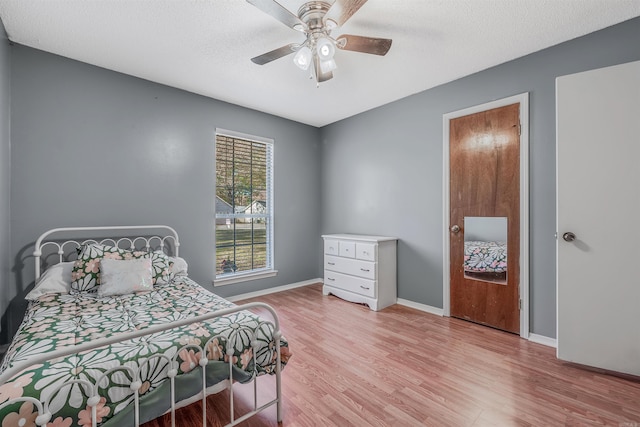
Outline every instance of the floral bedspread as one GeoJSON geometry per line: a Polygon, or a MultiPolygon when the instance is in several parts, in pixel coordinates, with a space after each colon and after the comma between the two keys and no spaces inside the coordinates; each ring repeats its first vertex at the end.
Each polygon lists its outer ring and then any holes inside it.
{"type": "MultiPolygon", "coordinates": [[[[178,380],[197,367],[202,354],[194,347],[182,348],[189,344],[196,344],[203,348],[212,337],[220,336],[207,344],[206,357],[212,362],[221,365],[229,360],[225,350],[232,343],[234,371],[249,373],[244,380],[250,380],[251,376],[274,372],[276,356],[272,338],[272,327],[262,322],[258,316],[247,311],[241,311],[227,316],[126,341],[51,361],[27,369],[0,387],[0,404],[14,397],[32,396],[42,401],[49,400],[52,417],[48,426],[91,426],[87,394],[83,387],[71,380],[84,379],[93,383],[110,368],[123,365],[139,368],[142,386],[139,390],[141,402],[167,379],[168,361],[161,358],[150,358],[148,363],[139,362],[155,354],[163,354],[170,358],[178,354],[178,380]],[[255,333],[258,345],[255,350],[251,347],[251,332],[244,330],[245,325],[255,333]],[[235,337],[228,343],[230,335],[235,337]]],[[[154,291],[100,298],[94,293],[45,295],[32,303],[3,362],[0,372],[15,363],[36,355],[66,346],[73,345],[199,315],[234,306],[233,304],[209,292],[186,277],[165,285],[156,285],[154,291]]],[[[133,403],[133,393],[129,386],[131,379],[123,371],[117,371],[99,383],[100,401],[97,406],[98,426],[133,403]]],[[[21,402],[0,411],[1,427],[32,425],[37,414],[31,402],[21,402]]],[[[289,354],[287,341],[281,339],[282,365],[286,364],[289,354]]]]}
{"type": "Polygon", "coordinates": [[[486,272],[501,273],[507,271],[507,248],[506,243],[502,242],[486,241],[465,241],[464,270],[470,272],[486,272]]]}

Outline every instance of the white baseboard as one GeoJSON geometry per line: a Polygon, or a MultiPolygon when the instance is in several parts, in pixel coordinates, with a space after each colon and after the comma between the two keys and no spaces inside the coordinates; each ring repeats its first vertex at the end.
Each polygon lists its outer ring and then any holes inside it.
{"type": "Polygon", "coordinates": [[[275,287],[253,292],[237,295],[224,298],[229,301],[234,302],[241,300],[258,297],[266,295],[296,288],[306,286],[313,284],[322,283],[323,279],[317,278],[286,285],[275,287]]]}
{"type": "Polygon", "coordinates": [[[541,335],[530,333],[529,336],[529,341],[555,348],[557,348],[557,339],[548,337],[541,335]]]}
{"type": "Polygon", "coordinates": [[[439,316],[443,316],[444,310],[440,308],[435,307],[424,304],[414,302],[409,300],[398,298],[396,303],[402,305],[412,308],[439,316]]]}

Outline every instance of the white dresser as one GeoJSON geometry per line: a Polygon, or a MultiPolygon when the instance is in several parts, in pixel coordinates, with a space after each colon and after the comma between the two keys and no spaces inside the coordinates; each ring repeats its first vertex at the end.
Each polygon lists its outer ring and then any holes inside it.
{"type": "Polygon", "coordinates": [[[324,278],[323,295],[332,294],[348,301],[367,304],[372,310],[377,311],[397,302],[397,281],[396,277],[397,249],[397,238],[393,237],[374,236],[347,234],[322,235],[324,242],[324,278]]]}

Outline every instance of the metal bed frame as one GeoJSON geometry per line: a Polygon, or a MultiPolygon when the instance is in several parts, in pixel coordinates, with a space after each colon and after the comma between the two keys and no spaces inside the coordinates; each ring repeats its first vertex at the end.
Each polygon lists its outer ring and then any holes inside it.
{"type": "MultiPolygon", "coordinates": [[[[210,338],[203,347],[193,344],[181,346],[171,359],[162,354],[154,355],[140,362],[136,368],[125,366],[114,367],[104,372],[95,383],[82,379],[77,379],[72,382],[82,386],[89,397],[87,404],[92,408],[92,426],[96,427],[96,408],[101,398],[98,385],[107,376],[116,371],[126,371],[133,380],[129,385],[134,394],[134,426],[140,426],[139,390],[141,386],[139,372],[144,365],[154,358],[161,358],[167,361],[167,376],[170,382],[171,404],[170,410],[172,427],[176,425],[175,410],[200,400],[202,401],[202,426],[206,427],[206,397],[229,388],[229,422],[226,426],[234,426],[276,404],[278,422],[282,422],[281,365],[280,340],[282,335],[277,314],[271,306],[258,302],[254,302],[166,324],[153,326],[143,329],[73,346],[59,348],[53,351],[32,357],[28,360],[17,363],[0,374],[0,385],[5,384],[17,374],[30,367],[50,360],[141,337],[251,309],[255,308],[267,310],[273,318],[273,322],[262,321],[255,330],[266,324],[273,328],[273,338],[276,354],[275,381],[276,385],[275,398],[258,407],[257,374],[255,369],[257,352],[253,351],[254,372],[252,373],[253,391],[253,409],[238,418],[234,417],[233,343],[237,334],[246,331],[253,334],[252,345],[256,346],[255,335],[249,327],[239,327],[227,339],[227,352],[230,378],[207,388],[206,375],[208,361],[206,350],[213,340],[221,338],[220,334],[210,338]],[[199,361],[199,365],[202,369],[202,391],[188,399],[176,402],[175,383],[178,372],[178,354],[185,349],[199,350],[203,356],[199,361]]],[[[55,228],[44,233],[35,241],[35,274],[36,280],[40,277],[43,252],[44,247],[52,246],[57,250],[58,262],[62,262],[68,253],[67,247],[74,249],[85,243],[109,244],[125,249],[143,248],[148,251],[156,245],[165,252],[172,244],[174,255],[178,256],[180,243],[177,232],[172,227],[161,225],[148,225],[146,226],[119,226],[55,228]],[[52,236],[72,233],[131,232],[144,233],[154,231],[162,230],[165,235],[155,234],[143,236],[78,240],[49,240],[52,236]]],[[[49,408],[49,401],[41,401],[31,396],[22,396],[0,404],[0,411],[6,407],[21,402],[31,402],[39,413],[35,421],[38,426],[46,426],[52,417],[49,408]]],[[[54,390],[59,391],[65,384],[54,390]]]]}

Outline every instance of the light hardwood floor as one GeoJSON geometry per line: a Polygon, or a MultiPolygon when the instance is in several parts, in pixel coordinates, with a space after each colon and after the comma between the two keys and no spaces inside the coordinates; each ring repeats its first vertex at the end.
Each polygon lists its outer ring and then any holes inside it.
{"type": "MultiPolygon", "coordinates": [[[[284,334],[289,341],[293,356],[283,372],[283,426],[294,426],[571,426],[608,425],[620,427],[640,427],[640,381],[601,373],[559,361],[555,357],[555,349],[529,342],[514,335],[455,319],[436,316],[395,304],[379,312],[370,311],[367,307],[322,295],[320,285],[312,285],[254,299],[270,304],[278,311],[284,334]]],[[[222,425],[228,420],[217,417],[216,412],[227,413],[228,393],[208,397],[208,426],[222,425]]],[[[179,411],[179,426],[201,425],[201,406],[196,404],[179,411]]],[[[243,426],[276,426],[275,408],[246,421],[243,426]]],[[[148,423],[144,427],[163,427],[169,425],[166,418],[148,423]]],[[[272,378],[262,377],[257,381],[272,383],[272,378]]],[[[240,402],[240,413],[247,407],[240,402]]]]}

